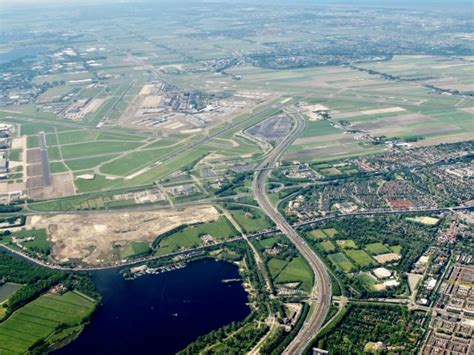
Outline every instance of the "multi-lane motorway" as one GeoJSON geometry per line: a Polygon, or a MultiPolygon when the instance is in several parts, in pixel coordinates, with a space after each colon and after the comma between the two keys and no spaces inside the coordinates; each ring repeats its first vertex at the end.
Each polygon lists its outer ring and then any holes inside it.
{"type": "Polygon", "coordinates": [[[253,181],[253,190],[256,199],[259,205],[274,222],[280,231],[284,233],[296,247],[309,264],[314,274],[314,284],[310,296],[311,307],[308,316],[299,332],[284,351],[284,354],[301,354],[305,348],[322,326],[331,303],[331,280],[322,261],[290,225],[286,220],[272,204],[266,194],[266,179],[271,169],[283,153],[304,130],[304,119],[298,113],[290,114],[295,121],[295,125],[289,135],[283,140],[272,150],[261,164],[255,174],[253,181]]]}

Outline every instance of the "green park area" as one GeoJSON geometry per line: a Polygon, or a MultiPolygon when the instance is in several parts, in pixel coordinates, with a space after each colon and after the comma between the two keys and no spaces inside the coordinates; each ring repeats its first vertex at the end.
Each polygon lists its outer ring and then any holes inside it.
{"type": "Polygon", "coordinates": [[[158,237],[157,249],[154,255],[163,255],[177,251],[180,249],[196,247],[202,244],[202,237],[206,235],[210,236],[215,241],[219,241],[237,235],[237,232],[233,226],[225,216],[221,216],[218,220],[214,222],[178,228],[173,232],[158,237]]]}
{"type": "Polygon", "coordinates": [[[12,233],[6,236],[0,237],[0,244],[4,244],[15,249],[19,248],[18,244],[27,249],[28,251],[45,255],[49,255],[51,251],[51,244],[48,238],[47,233],[45,229],[31,229],[33,230],[17,231],[12,233]],[[15,243],[13,242],[14,238],[17,242],[15,243]]]}
{"type": "Polygon", "coordinates": [[[398,353],[414,353],[418,341],[421,337],[423,332],[417,321],[417,314],[409,312],[397,305],[380,305],[354,304],[346,308],[345,312],[338,322],[332,324],[319,334],[315,344],[320,348],[327,349],[330,354],[347,354],[378,353],[376,343],[381,342],[386,346],[398,353]]]}
{"type": "Polygon", "coordinates": [[[275,283],[278,284],[297,282],[301,283],[300,288],[305,291],[309,292],[311,288],[313,282],[313,278],[311,270],[309,266],[305,260],[300,256],[299,256],[292,259],[278,275],[274,280],[275,283]]]}
{"type": "Polygon", "coordinates": [[[246,233],[252,233],[261,231],[273,227],[273,222],[261,212],[257,209],[249,209],[247,210],[234,210],[234,209],[230,211],[233,217],[246,233]]]}
{"type": "Polygon", "coordinates": [[[123,246],[120,250],[120,258],[123,259],[128,259],[135,258],[143,256],[145,256],[149,253],[151,249],[147,242],[142,242],[134,241],[129,243],[124,247],[123,246]]]}

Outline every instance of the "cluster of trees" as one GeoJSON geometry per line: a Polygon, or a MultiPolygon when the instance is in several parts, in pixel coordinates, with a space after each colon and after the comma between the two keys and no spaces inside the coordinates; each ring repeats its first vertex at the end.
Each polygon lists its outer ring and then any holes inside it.
{"type": "MultiPolygon", "coordinates": [[[[391,268],[397,270],[400,276],[410,270],[412,266],[423,253],[430,244],[434,238],[438,227],[434,226],[427,226],[410,222],[406,220],[407,214],[393,216],[383,216],[371,217],[355,216],[332,220],[321,224],[317,228],[334,228],[338,230],[337,239],[352,239],[360,247],[371,243],[380,242],[387,245],[401,245],[401,259],[397,264],[391,265],[391,268]]],[[[355,279],[340,271],[334,268],[334,271],[342,282],[350,288],[357,291],[360,297],[386,297],[394,294],[404,292],[404,287],[380,292],[368,290],[359,280],[355,279]]],[[[362,271],[372,269],[372,266],[358,268],[362,271]]],[[[315,246],[317,242],[313,240],[309,241],[315,246]]],[[[331,252],[343,251],[341,248],[336,246],[338,250],[331,252]]],[[[406,280],[402,277],[401,282],[406,280]]]]}
{"type": "Polygon", "coordinates": [[[212,345],[216,353],[237,354],[250,350],[268,330],[268,327],[260,325],[267,316],[269,311],[270,303],[269,296],[265,288],[265,281],[259,271],[252,253],[245,241],[239,241],[227,245],[225,250],[219,254],[219,259],[231,261],[242,260],[247,264],[246,271],[242,272],[242,278],[251,284],[256,293],[252,295],[252,302],[255,306],[249,316],[240,322],[234,322],[229,324],[203,336],[187,346],[180,354],[192,354],[199,353],[212,345]]]}
{"type": "Polygon", "coordinates": [[[256,313],[252,313],[243,320],[239,322],[233,322],[229,324],[200,337],[190,344],[184,349],[177,354],[182,355],[186,355],[197,354],[206,348],[211,344],[217,344],[221,342],[232,334],[236,332],[247,324],[251,323],[256,321],[256,313]]]}
{"type": "Polygon", "coordinates": [[[235,176],[232,180],[228,181],[219,188],[215,193],[216,195],[221,196],[226,196],[233,195],[235,190],[236,189],[240,187],[244,186],[245,182],[248,178],[252,176],[253,172],[243,172],[235,175],[235,176]]]}
{"type": "Polygon", "coordinates": [[[13,204],[0,204],[0,213],[13,213],[21,211],[21,207],[18,206],[13,204]]]}
{"type": "Polygon", "coordinates": [[[21,307],[34,299],[55,285],[61,283],[68,289],[77,290],[96,299],[100,299],[100,295],[97,291],[89,275],[85,274],[77,274],[67,273],[63,271],[49,269],[35,265],[31,263],[6,254],[0,251],[0,279],[4,282],[13,282],[26,285],[13,294],[4,305],[7,309],[5,316],[6,318],[15,310],[21,307]]]}
{"type": "Polygon", "coordinates": [[[276,332],[265,342],[260,350],[260,354],[267,354],[276,355],[281,354],[291,341],[297,334],[303,325],[309,311],[309,306],[304,302],[301,314],[297,322],[293,328],[287,333],[283,328],[278,328],[276,332]]]}
{"type": "Polygon", "coordinates": [[[380,341],[389,346],[395,347],[400,346],[400,350],[407,353],[412,353],[416,346],[417,341],[423,332],[415,313],[409,313],[406,308],[398,305],[374,304],[350,304],[342,319],[324,332],[320,334],[316,342],[318,347],[326,349],[331,353],[362,353],[367,342],[376,342],[380,341]]]}
{"type": "Polygon", "coordinates": [[[26,220],[26,216],[22,216],[13,216],[2,218],[0,218],[0,223],[7,223],[11,226],[10,227],[16,226],[20,226],[24,225],[26,220]],[[16,223],[16,222],[18,218],[20,219],[18,223],[16,223]]]}

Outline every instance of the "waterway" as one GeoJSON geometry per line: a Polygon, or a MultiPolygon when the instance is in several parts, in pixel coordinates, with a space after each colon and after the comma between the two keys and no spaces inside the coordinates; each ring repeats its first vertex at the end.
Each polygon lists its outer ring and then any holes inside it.
{"type": "Polygon", "coordinates": [[[82,354],[172,354],[182,349],[196,338],[233,321],[240,321],[250,313],[247,294],[243,288],[237,266],[224,262],[207,259],[191,263],[185,268],[156,275],[145,275],[133,280],[124,280],[117,270],[107,270],[95,272],[93,278],[103,298],[103,303],[81,335],[74,342],[54,353],[59,355],[82,354]],[[240,281],[222,282],[229,279],[236,279],[240,281]]]}

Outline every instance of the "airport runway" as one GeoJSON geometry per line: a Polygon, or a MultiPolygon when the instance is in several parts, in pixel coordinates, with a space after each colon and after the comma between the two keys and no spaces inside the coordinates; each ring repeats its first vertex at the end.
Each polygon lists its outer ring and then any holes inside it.
{"type": "Polygon", "coordinates": [[[49,162],[47,149],[45,133],[43,132],[39,132],[39,136],[40,152],[41,156],[42,172],[44,187],[51,186],[52,182],[52,178],[51,178],[49,162]]]}

